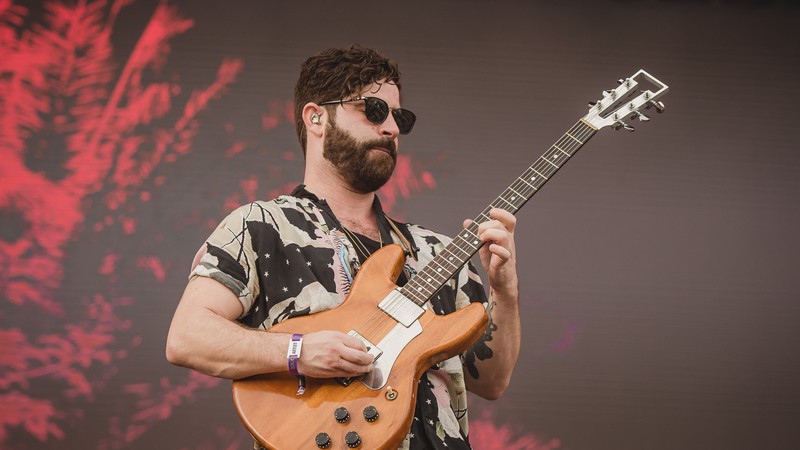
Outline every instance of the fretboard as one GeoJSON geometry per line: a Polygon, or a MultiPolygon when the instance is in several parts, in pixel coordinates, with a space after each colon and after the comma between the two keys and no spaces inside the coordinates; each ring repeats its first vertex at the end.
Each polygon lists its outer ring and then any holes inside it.
{"type": "Polygon", "coordinates": [[[562,166],[595,134],[596,130],[581,120],[568,131],[477,216],[469,226],[465,228],[411,280],[400,289],[401,293],[418,305],[423,306],[475,254],[482,245],[477,236],[478,225],[490,220],[489,211],[493,208],[499,208],[515,214],[562,166]]]}

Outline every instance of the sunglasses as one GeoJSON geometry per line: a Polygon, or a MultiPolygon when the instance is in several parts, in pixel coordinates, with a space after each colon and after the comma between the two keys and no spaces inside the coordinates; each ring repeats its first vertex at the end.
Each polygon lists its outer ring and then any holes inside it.
{"type": "Polygon", "coordinates": [[[390,111],[398,127],[400,134],[407,134],[411,132],[416,121],[416,117],[414,113],[406,109],[400,108],[392,108],[382,99],[375,97],[357,97],[352,99],[346,100],[327,101],[319,103],[320,106],[346,103],[360,101],[365,101],[365,116],[372,124],[382,124],[387,118],[390,111]]]}

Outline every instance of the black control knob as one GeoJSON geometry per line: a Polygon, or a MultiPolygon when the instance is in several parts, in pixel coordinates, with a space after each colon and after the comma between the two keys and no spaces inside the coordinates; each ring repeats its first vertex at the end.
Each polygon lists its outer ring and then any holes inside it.
{"type": "Polygon", "coordinates": [[[334,414],[335,420],[339,423],[345,423],[349,421],[350,419],[350,415],[348,411],[345,407],[340,407],[335,410],[334,414]]]}
{"type": "Polygon", "coordinates": [[[373,406],[367,406],[363,411],[363,415],[366,421],[369,422],[373,422],[377,420],[379,416],[377,408],[373,406]]]}
{"type": "Polygon", "coordinates": [[[327,433],[321,432],[316,436],[315,441],[316,445],[320,448],[328,448],[331,446],[332,442],[329,435],[327,433]]]}
{"type": "Polygon", "coordinates": [[[355,448],[360,446],[362,442],[360,437],[357,432],[353,431],[349,431],[345,436],[345,441],[346,445],[350,448],[355,448]]]}

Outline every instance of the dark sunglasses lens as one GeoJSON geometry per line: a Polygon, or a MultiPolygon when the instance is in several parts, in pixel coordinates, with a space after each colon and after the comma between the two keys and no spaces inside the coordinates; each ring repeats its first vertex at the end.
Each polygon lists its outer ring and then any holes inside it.
{"type": "MultiPolygon", "coordinates": [[[[389,112],[388,104],[382,99],[374,97],[368,97],[364,99],[365,103],[365,114],[368,120],[375,124],[382,124],[388,116],[389,112]]],[[[416,116],[410,111],[402,108],[392,110],[392,114],[401,134],[408,134],[412,129],[416,120],[416,116]]]]}
{"type": "Polygon", "coordinates": [[[365,115],[369,121],[375,124],[380,124],[384,122],[388,116],[389,110],[387,103],[378,98],[371,97],[365,99],[365,115]]]}
{"type": "Polygon", "coordinates": [[[399,130],[401,134],[406,134],[410,133],[414,125],[416,120],[416,116],[411,111],[404,109],[394,109],[392,113],[399,130]]]}

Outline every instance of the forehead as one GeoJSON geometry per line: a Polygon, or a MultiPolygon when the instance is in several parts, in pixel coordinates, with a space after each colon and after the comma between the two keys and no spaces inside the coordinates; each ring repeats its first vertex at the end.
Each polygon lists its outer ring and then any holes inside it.
{"type": "Polygon", "coordinates": [[[400,100],[400,94],[398,86],[393,83],[382,80],[370,84],[362,88],[358,95],[365,97],[377,97],[383,99],[391,105],[398,105],[400,100]]]}

